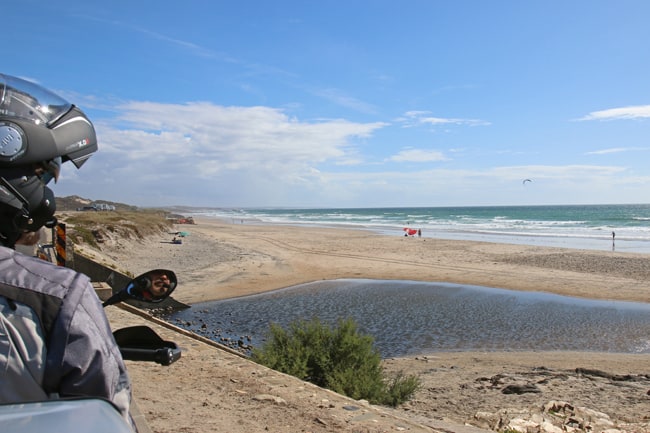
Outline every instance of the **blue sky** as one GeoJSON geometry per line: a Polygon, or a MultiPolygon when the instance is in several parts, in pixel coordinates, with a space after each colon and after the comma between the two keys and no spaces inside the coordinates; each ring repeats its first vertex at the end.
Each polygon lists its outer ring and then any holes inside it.
{"type": "Polygon", "coordinates": [[[232,1],[67,0],[59,2],[23,0],[2,5],[5,38],[2,72],[33,80],[59,93],[86,111],[96,125],[101,149],[79,171],[67,163],[54,193],[123,202],[143,206],[174,205],[241,207],[345,207],[650,203],[650,25],[650,2],[645,0],[443,1],[428,0],[232,1]]]}

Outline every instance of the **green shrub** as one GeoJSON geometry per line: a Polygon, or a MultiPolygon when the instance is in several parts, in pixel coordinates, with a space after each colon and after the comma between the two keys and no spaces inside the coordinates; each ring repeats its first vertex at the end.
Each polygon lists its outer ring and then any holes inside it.
{"type": "Polygon", "coordinates": [[[409,400],[413,395],[421,386],[421,381],[416,375],[410,375],[406,376],[403,371],[399,371],[388,382],[385,389],[384,404],[395,407],[404,402],[409,400]]]}
{"type": "Polygon", "coordinates": [[[400,372],[395,377],[388,379],[384,377],[380,354],[374,347],[374,340],[372,336],[359,334],[356,323],[352,319],[340,320],[337,327],[331,328],[323,324],[317,318],[310,321],[301,320],[290,323],[287,331],[277,324],[271,325],[266,343],[260,348],[253,349],[252,358],[255,362],[356,399],[365,399],[374,404],[396,406],[411,398],[420,386],[420,380],[415,376],[405,376],[400,372]]]}
{"type": "Polygon", "coordinates": [[[74,243],[84,243],[96,248],[98,247],[97,239],[93,233],[93,229],[86,227],[75,227],[68,231],[68,236],[70,240],[74,243]]]}

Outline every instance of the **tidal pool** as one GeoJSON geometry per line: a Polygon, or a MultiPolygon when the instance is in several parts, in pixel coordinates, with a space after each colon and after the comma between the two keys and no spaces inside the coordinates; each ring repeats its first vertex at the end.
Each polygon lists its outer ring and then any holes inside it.
{"type": "Polygon", "coordinates": [[[650,353],[650,304],[614,301],[596,301],[536,292],[523,292],[492,288],[441,283],[374,280],[350,280],[346,279],[315,282],[257,295],[198,304],[189,309],[166,316],[166,320],[217,341],[224,339],[242,340],[248,345],[259,346],[263,343],[271,322],[285,326],[292,321],[317,317],[323,322],[334,325],[340,319],[353,318],[362,332],[373,336],[378,350],[384,358],[444,351],[548,351],[595,351],[625,353],[650,353]]]}

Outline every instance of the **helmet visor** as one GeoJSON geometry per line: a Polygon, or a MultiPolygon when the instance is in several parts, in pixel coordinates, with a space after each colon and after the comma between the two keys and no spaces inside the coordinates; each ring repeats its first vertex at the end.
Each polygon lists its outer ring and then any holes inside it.
{"type": "Polygon", "coordinates": [[[12,76],[0,74],[0,114],[4,117],[14,117],[18,119],[28,120],[38,125],[44,125],[48,126],[55,122],[72,108],[72,104],[55,94],[31,82],[12,76]]]}

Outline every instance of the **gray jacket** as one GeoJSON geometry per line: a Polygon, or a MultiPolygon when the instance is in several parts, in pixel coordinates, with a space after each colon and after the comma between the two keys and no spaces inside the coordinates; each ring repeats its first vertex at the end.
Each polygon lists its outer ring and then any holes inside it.
{"type": "Polygon", "coordinates": [[[11,249],[0,246],[0,403],[39,401],[58,396],[63,397],[89,396],[106,398],[116,405],[124,417],[132,424],[129,414],[131,388],[126,369],[100,302],[87,276],[17,252],[11,249]]]}

